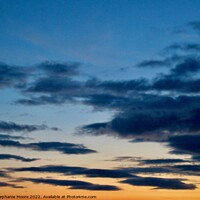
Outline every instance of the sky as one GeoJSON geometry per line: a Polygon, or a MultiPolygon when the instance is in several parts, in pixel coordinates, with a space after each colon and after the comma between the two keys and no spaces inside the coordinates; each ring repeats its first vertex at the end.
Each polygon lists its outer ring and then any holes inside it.
{"type": "Polygon", "coordinates": [[[8,199],[8,195],[39,195],[32,198],[43,199],[43,195],[59,195],[72,200],[69,196],[84,196],[88,199],[135,200],[163,200],[186,199],[197,200],[200,196],[200,85],[200,18],[199,14],[200,6],[200,0],[177,0],[173,1],[163,0],[47,0],[0,0],[0,112],[0,198],[8,199]]]}

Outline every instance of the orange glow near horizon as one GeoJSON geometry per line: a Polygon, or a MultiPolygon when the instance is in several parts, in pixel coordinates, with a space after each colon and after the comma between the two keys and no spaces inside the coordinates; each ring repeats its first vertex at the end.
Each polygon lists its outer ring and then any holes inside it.
{"type": "Polygon", "coordinates": [[[29,183],[25,185],[29,188],[25,189],[2,188],[0,192],[0,195],[20,195],[24,196],[29,195],[40,195],[41,197],[44,195],[48,196],[49,195],[57,195],[61,196],[66,195],[64,196],[69,195],[73,196],[74,195],[79,196],[77,195],[86,196],[96,196],[96,199],[101,200],[108,200],[106,199],[115,200],[154,200],[180,200],[178,199],[185,200],[198,200],[200,196],[200,189],[198,188],[195,190],[182,191],[172,190],[153,190],[149,187],[147,187],[123,186],[123,190],[111,192],[112,191],[92,191],[78,190],[62,189],[65,187],[55,186],[57,187],[44,184],[29,184],[29,183]]]}
{"type": "MultiPolygon", "coordinates": [[[[111,179],[97,178],[91,179],[93,178],[75,178],[71,177],[67,178],[60,176],[56,179],[65,180],[65,179],[70,180],[76,180],[87,181],[96,184],[100,184],[113,185],[117,186],[122,189],[118,191],[105,191],[73,190],[63,186],[58,186],[46,184],[37,184],[26,181],[27,182],[18,182],[17,186],[18,185],[26,187],[20,189],[14,188],[2,187],[0,191],[0,196],[5,195],[15,195],[13,196],[20,195],[24,196],[29,195],[40,195],[41,197],[50,195],[57,195],[61,196],[65,195],[65,196],[69,195],[73,196],[74,195],[79,196],[77,195],[86,196],[96,196],[96,200],[122,200],[120,199],[127,200],[180,200],[178,199],[185,200],[198,200],[200,196],[200,191],[199,187],[194,190],[180,190],[152,189],[152,187],[140,186],[133,186],[119,183],[120,180],[116,179],[117,180],[111,179]]],[[[28,173],[29,177],[35,178],[34,174],[28,173]]],[[[198,182],[198,179],[195,177],[193,177],[193,181],[198,182]]],[[[56,198],[50,198],[51,200],[56,198]]],[[[41,175],[40,177],[42,177],[42,173],[41,175]]]]}

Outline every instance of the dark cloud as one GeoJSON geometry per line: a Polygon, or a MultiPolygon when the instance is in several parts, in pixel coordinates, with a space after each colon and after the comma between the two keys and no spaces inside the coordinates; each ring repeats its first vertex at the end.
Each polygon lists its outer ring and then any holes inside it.
{"type": "Polygon", "coordinates": [[[150,165],[154,165],[167,164],[183,163],[188,162],[187,160],[180,159],[151,159],[147,160],[139,160],[140,164],[150,165]]]}
{"type": "Polygon", "coordinates": [[[133,138],[139,136],[143,137],[150,136],[152,137],[156,135],[161,137],[158,139],[162,139],[168,135],[168,132],[165,130],[171,131],[176,130],[178,125],[177,124],[179,117],[174,114],[164,114],[160,113],[160,114],[155,113],[149,114],[151,113],[142,113],[136,114],[133,110],[133,112],[129,111],[131,112],[127,112],[116,115],[113,119],[113,120],[107,123],[98,123],[87,125],[83,127],[82,128],[82,132],[88,134],[98,135],[103,134],[112,135],[123,138],[133,138]]]}
{"type": "Polygon", "coordinates": [[[29,125],[21,124],[17,124],[13,122],[10,122],[0,121],[0,132],[29,132],[41,130],[49,130],[49,129],[51,130],[58,131],[59,129],[55,127],[53,127],[51,128],[43,124],[41,125],[29,125]]]}
{"type": "MultiPolygon", "coordinates": [[[[44,105],[49,104],[60,105],[66,103],[77,103],[91,106],[96,110],[114,110],[112,120],[104,122],[88,124],[80,128],[79,132],[84,134],[99,135],[103,134],[132,139],[132,142],[140,142],[151,141],[162,142],[170,147],[173,154],[190,154],[194,162],[198,162],[199,158],[200,140],[199,136],[200,124],[200,79],[199,75],[200,67],[200,59],[198,53],[200,49],[200,44],[196,43],[174,43],[164,49],[166,54],[159,59],[145,60],[139,63],[136,67],[150,68],[167,67],[168,72],[157,75],[151,79],[144,78],[127,80],[108,80],[106,81],[95,79],[84,80],[79,78],[79,63],[73,63],[45,62],[32,67],[32,72],[24,67],[9,66],[5,64],[0,64],[0,87],[14,87],[18,89],[23,97],[15,103],[26,105],[44,105]]],[[[91,169],[82,167],[50,166],[34,167],[14,169],[12,171],[23,171],[40,172],[61,173],[65,175],[79,175],[87,177],[129,178],[123,182],[134,185],[152,186],[161,189],[195,189],[194,185],[185,183],[178,179],[169,179],[149,177],[137,177],[133,174],[164,174],[169,173],[183,175],[199,175],[199,168],[191,161],[185,164],[186,160],[178,159],[136,159],[132,157],[117,157],[115,161],[135,161],[146,166],[127,169],[91,169]],[[186,165],[179,165],[183,163],[186,165]]],[[[0,146],[23,148],[40,151],[57,151],[66,154],[82,154],[95,153],[95,151],[87,148],[84,145],[56,142],[21,143],[13,140],[22,138],[0,135],[0,146]]],[[[23,131],[31,132],[31,131],[48,129],[59,130],[56,128],[49,128],[44,125],[21,125],[10,122],[0,122],[0,131],[6,132],[23,131]]],[[[44,179],[28,179],[31,181],[51,184],[56,185],[62,184],[70,187],[75,187],[68,182],[59,182],[62,180],[44,179]]],[[[198,32],[200,29],[200,21],[189,22],[189,26],[198,32]]],[[[27,158],[10,156],[14,159],[22,160],[27,158]]],[[[87,188],[91,186],[86,185],[87,188]]]]}
{"type": "Polygon", "coordinates": [[[190,94],[191,93],[199,93],[200,89],[199,85],[200,81],[199,77],[197,76],[199,71],[200,71],[200,62],[199,58],[190,57],[183,60],[177,64],[176,63],[175,67],[171,68],[170,73],[166,74],[161,74],[153,79],[152,84],[151,82],[150,90],[157,91],[167,91],[171,92],[172,91],[177,93],[177,95],[180,93],[190,94]],[[198,77],[194,78],[194,76],[195,75],[198,77]]]}
{"type": "Polygon", "coordinates": [[[175,172],[173,169],[168,166],[164,166],[160,167],[161,166],[157,167],[159,166],[152,166],[148,167],[133,167],[125,168],[121,168],[119,169],[124,171],[124,172],[136,174],[169,174],[169,173],[173,174],[175,173],[180,174],[179,172],[175,172]]]}
{"type": "Polygon", "coordinates": [[[187,165],[178,165],[178,161],[176,165],[171,165],[175,163],[175,162],[164,162],[162,163],[166,165],[162,165],[158,166],[156,162],[156,166],[152,166],[153,163],[149,163],[152,165],[148,167],[145,163],[145,167],[131,167],[127,168],[109,169],[95,169],[82,167],[72,166],[49,165],[45,166],[33,167],[11,168],[7,169],[9,173],[10,172],[27,172],[46,173],[55,173],[62,174],[68,176],[82,176],[92,178],[112,178],[116,179],[127,178],[131,178],[137,176],[134,174],[163,174],[184,175],[200,176],[199,169],[197,165],[193,167],[192,168],[193,164],[187,165]]]}
{"type": "Polygon", "coordinates": [[[17,186],[17,185],[5,182],[0,182],[0,187],[5,187],[18,188],[25,188],[22,186],[17,186]]]}
{"type": "Polygon", "coordinates": [[[86,169],[87,171],[87,168],[81,167],[68,166],[46,165],[48,166],[32,167],[15,168],[11,168],[8,170],[19,172],[27,171],[32,172],[51,173],[61,173],[67,175],[78,175],[83,173],[86,169]]]}
{"type": "Polygon", "coordinates": [[[177,165],[173,166],[173,168],[180,170],[184,173],[184,171],[187,175],[187,172],[197,172],[200,176],[200,165],[192,164],[194,165],[189,164],[191,165],[186,164],[188,165],[177,165]]]}
{"type": "Polygon", "coordinates": [[[34,158],[25,158],[21,156],[8,154],[0,154],[0,160],[11,160],[12,159],[21,161],[26,162],[32,162],[40,159],[34,158]]]}
{"type": "Polygon", "coordinates": [[[0,134],[0,140],[8,140],[12,139],[10,140],[14,139],[18,139],[22,140],[23,139],[27,139],[25,137],[21,136],[17,136],[2,134],[0,134]]]}
{"type": "Polygon", "coordinates": [[[163,160],[159,162],[156,159],[156,162],[152,162],[151,158],[148,162],[148,160],[144,160],[145,161],[144,164],[142,159],[141,162],[139,161],[141,167],[134,167],[120,168],[118,169],[131,174],[140,174],[144,175],[149,174],[155,175],[153,174],[159,175],[164,174],[181,175],[196,176],[200,176],[199,165],[199,160],[195,160],[195,161],[188,159],[190,160],[180,160],[176,161],[176,159],[165,159],[168,161],[163,161],[163,160]],[[184,164],[179,164],[182,163],[184,164]]]}
{"type": "Polygon", "coordinates": [[[80,63],[73,62],[63,63],[52,61],[47,61],[38,65],[38,68],[42,70],[48,74],[48,75],[53,76],[69,76],[78,75],[79,73],[79,69],[80,63]]]}
{"type": "Polygon", "coordinates": [[[198,93],[200,90],[199,83],[200,85],[200,79],[191,80],[187,80],[181,79],[177,77],[171,76],[162,76],[160,77],[155,79],[155,80],[152,86],[152,90],[157,91],[163,91],[167,92],[167,91],[171,92],[186,93],[198,93]]]}
{"type": "Polygon", "coordinates": [[[200,92],[200,88],[199,83],[200,85],[200,79],[188,80],[184,80],[179,78],[167,76],[165,76],[155,79],[155,81],[152,87],[152,88],[154,91],[171,92],[182,93],[187,94],[191,94],[191,96],[196,93],[198,93],[200,92]]]}
{"type": "MultiPolygon", "coordinates": [[[[56,82],[58,83],[60,87],[62,83],[63,84],[64,80],[68,80],[68,79],[64,79],[64,77],[69,77],[80,74],[79,73],[79,69],[80,63],[73,62],[69,62],[63,63],[52,61],[47,61],[34,66],[25,66],[27,67],[21,66],[8,65],[6,64],[1,62],[0,65],[0,88],[7,87],[13,87],[24,90],[30,83],[30,79],[28,78],[33,78],[36,80],[38,79],[37,83],[37,87],[34,89],[39,89],[36,91],[38,91],[42,90],[42,86],[44,86],[47,90],[47,84],[46,86],[47,80],[55,80],[63,77],[63,82],[56,82]]],[[[68,85],[70,82],[68,81],[68,85]]],[[[54,87],[56,87],[55,84],[54,87]]]]}
{"type": "Polygon", "coordinates": [[[24,92],[29,94],[30,97],[26,99],[20,99],[16,101],[16,103],[26,105],[31,105],[54,104],[62,104],[67,102],[74,103],[81,103],[92,106],[100,108],[106,108],[110,107],[111,108],[118,109],[119,105],[123,106],[127,101],[130,101],[130,99],[121,93],[125,94],[130,91],[136,91],[147,90],[148,85],[147,80],[143,79],[127,81],[105,81],[89,80],[85,82],[76,81],[69,78],[45,77],[38,80],[28,87],[24,92]],[[34,94],[40,94],[40,96],[35,97],[34,94]]]}
{"type": "Polygon", "coordinates": [[[5,177],[5,178],[9,177],[6,171],[4,171],[0,170],[0,177],[3,177],[1,178],[5,177]]]}
{"type": "MultiPolygon", "coordinates": [[[[174,96],[157,94],[156,95],[140,93],[131,93],[131,87],[127,87],[127,92],[125,88],[127,84],[121,84],[124,82],[108,82],[107,80],[103,90],[112,92],[112,95],[103,94],[87,96],[87,99],[82,101],[86,104],[90,105],[97,109],[114,109],[119,111],[119,113],[115,114],[112,120],[108,122],[90,124],[82,127],[80,132],[97,135],[105,134],[128,138],[134,138],[140,136],[147,141],[155,140],[156,137],[159,141],[163,141],[163,138],[168,139],[166,138],[175,133],[183,134],[185,132],[198,132],[199,128],[200,111],[199,110],[200,106],[199,95],[188,94],[198,92],[200,89],[200,83],[199,79],[182,78],[195,73],[199,70],[199,61],[194,59],[187,59],[178,64],[170,70],[170,75],[162,75],[153,80],[150,87],[152,91],[168,92],[170,91],[184,93],[185,95],[177,93],[174,96]],[[119,87],[119,91],[126,95],[117,94],[118,84],[123,85],[123,90],[119,87]]],[[[98,83],[97,88],[103,85],[102,83],[98,83]]]]}
{"type": "MultiPolygon", "coordinates": [[[[177,114],[177,111],[181,112],[184,110],[192,110],[199,107],[199,103],[200,97],[198,96],[191,96],[181,95],[177,97],[175,96],[160,95],[144,94],[135,94],[132,96],[128,97],[123,101],[117,101],[113,100],[113,102],[111,101],[109,105],[104,104],[105,109],[106,108],[113,108],[118,109],[122,113],[127,111],[131,112],[140,113],[147,113],[157,111],[165,113],[168,113],[172,111],[177,114]],[[185,106],[185,104],[187,104],[187,108],[183,106],[185,106]]],[[[96,101],[93,101],[93,105],[94,107],[97,100],[98,102],[98,96],[96,100],[96,101]]],[[[98,104],[96,104],[96,106],[101,106],[98,104]]],[[[106,102],[106,97],[105,100],[106,102]]]]}
{"type": "Polygon", "coordinates": [[[114,170],[110,169],[112,170],[106,169],[88,169],[85,174],[88,177],[99,177],[104,178],[102,177],[107,178],[120,178],[131,177],[134,176],[130,174],[126,172],[125,172],[122,170],[114,170]]]}
{"type": "Polygon", "coordinates": [[[158,107],[160,102],[161,103],[169,102],[175,101],[170,97],[162,96],[158,96],[150,94],[146,94],[142,93],[140,94],[136,93],[128,95],[122,93],[120,94],[103,94],[86,96],[84,101],[83,99],[84,104],[92,106],[96,109],[111,109],[119,111],[135,110],[135,111],[143,109],[152,109],[158,107]]]}
{"type": "Polygon", "coordinates": [[[92,178],[110,178],[119,179],[126,178],[131,179],[138,178],[140,177],[135,175],[138,174],[155,174],[159,175],[163,174],[184,175],[200,176],[199,170],[199,166],[197,164],[196,166],[191,164],[189,165],[172,165],[172,163],[164,163],[169,165],[154,166],[136,167],[125,168],[111,169],[95,169],[82,167],[70,166],[57,166],[51,165],[35,167],[10,168],[6,169],[8,173],[12,172],[22,172],[51,173],[55,173],[62,174],[66,176],[81,176],[92,178]]]}
{"type": "Polygon", "coordinates": [[[28,99],[22,99],[15,101],[16,104],[29,105],[29,106],[44,105],[49,104],[60,105],[66,103],[66,102],[73,103],[75,102],[74,99],[69,96],[41,96],[39,97],[31,97],[28,99]]]}
{"type": "Polygon", "coordinates": [[[27,98],[22,98],[16,101],[16,103],[26,105],[41,105],[52,104],[77,103],[85,104],[101,110],[106,109],[113,109],[118,111],[122,111],[125,109],[129,109],[130,105],[134,105],[138,109],[143,106],[142,98],[141,95],[146,96],[156,92],[158,97],[159,97],[158,93],[167,92],[174,92],[178,95],[187,95],[190,93],[198,93],[200,90],[200,80],[197,75],[196,79],[192,76],[198,74],[200,67],[200,61],[198,56],[180,56],[174,55],[164,59],[163,62],[171,63],[169,73],[165,74],[160,74],[150,80],[144,78],[138,79],[114,81],[103,81],[96,79],[92,79],[84,81],[78,81],[69,76],[53,76],[48,73],[44,76],[36,78],[33,82],[29,83],[25,90],[23,88],[23,94],[25,94],[27,98]]]}
{"type": "Polygon", "coordinates": [[[170,45],[163,50],[170,52],[171,53],[174,51],[182,51],[186,52],[188,51],[197,52],[197,54],[200,50],[200,44],[198,43],[175,43],[171,45],[170,45]]]}
{"type": "MultiPolygon", "coordinates": [[[[79,133],[95,135],[110,135],[122,138],[130,138],[133,142],[150,141],[164,142],[172,149],[171,153],[176,154],[188,154],[192,156],[197,163],[195,157],[199,156],[199,140],[198,136],[200,128],[200,77],[199,79],[200,60],[198,54],[200,47],[199,43],[175,43],[164,49],[169,53],[160,59],[145,60],[139,63],[136,67],[168,67],[168,71],[164,74],[157,74],[153,79],[147,79],[117,80],[119,81],[110,80],[104,81],[96,79],[92,79],[84,81],[73,76],[79,75],[78,68],[80,64],[72,63],[67,63],[47,62],[39,64],[34,68],[40,72],[31,78],[21,90],[21,94],[25,96],[16,102],[25,105],[39,105],[54,104],[60,105],[66,103],[77,103],[91,106],[96,110],[114,110],[112,120],[104,122],[88,124],[79,129],[79,133]]],[[[141,159],[137,162],[141,164],[150,165],[145,168],[134,168],[129,171],[123,170],[109,170],[101,169],[75,168],[71,169],[63,167],[43,167],[39,169],[33,168],[24,170],[41,170],[41,172],[47,172],[49,171],[72,175],[82,175],[88,177],[132,178],[133,174],[138,173],[157,174],[168,173],[177,174],[198,175],[197,171],[190,166],[181,167],[180,163],[185,162],[185,160],[179,159],[155,159],[149,160],[141,159]]],[[[24,144],[10,140],[0,140],[0,145],[5,146],[31,149],[41,151],[57,151],[67,154],[84,154],[96,152],[81,145],[65,143],[51,142],[32,143],[24,144]]],[[[194,189],[194,185],[185,184],[179,180],[170,180],[171,189],[194,189]]],[[[28,125],[21,125],[13,124],[15,128],[7,128],[7,131],[34,131],[33,127],[25,127],[28,125]]],[[[167,183],[162,180],[152,179],[155,183],[154,187],[169,189],[167,183]]],[[[199,22],[191,22],[190,26],[199,31],[199,22]]],[[[132,158],[117,158],[122,161],[132,161],[132,158]]],[[[20,83],[27,79],[25,74],[24,78],[20,78],[20,83]]],[[[12,87],[16,87],[16,83],[6,84],[12,87]]],[[[0,131],[2,126],[0,122],[0,131]]]]}
{"type": "MultiPolygon", "coordinates": [[[[95,87],[108,91],[113,91],[119,93],[123,93],[129,91],[144,91],[148,89],[149,88],[147,80],[143,78],[143,79],[130,80],[126,81],[105,81],[100,83],[96,85],[95,86],[95,87]]],[[[93,86],[94,88],[94,85],[93,86]]]]}
{"type": "MultiPolygon", "coordinates": [[[[183,135],[179,136],[174,136],[169,138],[169,146],[173,148],[173,151],[172,149],[171,153],[180,154],[185,154],[200,155],[200,135],[183,135]]],[[[200,121],[196,121],[197,124],[200,121]]]]}
{"type": "Polygon", "coordinates": [[[101,178],[126,178],[133,177],[133,175],[123,170],[113,169],[93,169],[81,167],[69,166],[57,166],[50,165],[46,166],[35,167],[17,168],[13,168],[8,170],[19,172],[29,171],[30,172],[52,173],[60,173],[66,175],[82,175],[86,177],[101,178]]]}
{"type": "Polygon", "coordinates": [[[199,32],[200,30],[200,21],[192,21],[187,24],[192,27],[194,30],[199,32]]]}
{"type": "Polygon", "coordinates": [[[192,156],[193,161],[196,162],[200,162],[200,155],[196,155],[192,156]]]}
{"type": "Polygon", "coordinates": [[[113,119],[111,121],[100,123],[96,123],[83,126],[79,132],[82,134],[103,135],[103,134],[116,136],[123,138],[134,138],[133,142],[137,142],[146,141],[167,141],[168,137],[178,133],[183,135],[185,132],[192,133],[198,133],[200,127],[199,123],[200,117],[199,100],[199,96],[182,96],[174,97],[151,95],[144,95],[139,99],[135,101],[135,103],[131,104],[127,101],[126,109],[114,115],[113,119]]]}
{"type": "Polygon", "coordinates": [[[80,134],[84,133],[84,134],[99,135],[107,134],[106,128],[107,130],[108,126],[108,123],[95,123],[93,124],[86,125],[82,127],[81,126],[80,134]]]}
{"type": "Polygon", "coordinates": [[[166,137],[168,137],[168,134],[165,135],[161,135],[164,137],[156,138],[156,135],[150,135],[150,137],[142,137],[144,138],[141,137],[130,140],[129,142],[133,143],[137,143],[150,142],[156,142],[165,143],[166,141],[166,137]]]}
{"type": "Polygon", "coordinates": [[[181,181],[183,180],[179,179],[174,179],[164,178],[146,177],[136,177],[129,179],[120,182],[122,183],[126,183],[131,185],[140,186],[145,186],[154,187],[154,189],[160,189],[183,190],[193,190],[197,187],[193,184],[187,184],[181,181]]]}
{"type": "Polygon", "coordinates": [[[117,156],[119,157],[115,157],[115,158],[111,160],[106,160],[109,161],[124,162],[136,162],[140,160],[141,158],[142,160],[142,157],[138,157],[128,156],[117,156]]]}
{"type": "Polygon", "coordinates": [[[126,81],[105,81],[89,80],[85,82],[76,81],[70,78],[56,77],[47,77],[38,79],[33,83],[24,91],[30,98],[23,98],[16,101],[16,103],[26,105],[35,105],[52,104],[75,103],[80,103],[92,106],[96,108],[107,108],[118,109],[119,105],[123,106],[126,102],[132,100],[125,96],[127,92],[142,91],[147,90],[149,86],[147,80],[143,79],[126,81]]]}
{"type": "Polygon", "coordinates": [[[29,143],[21,143],[17,141],[9,140],[0,140],[0,146],[7,147],[23,148],[28,149],[40,151],[56,151],[60,152],[64,154],[83,154],[96,153],[96,151],[86,148],[84,145],[80,144],[67,143],[57,142],[47,142],[29,143]]]}
{"type": "Polygon", "coordinates": [[[128,103],[131,103],[131,99],[126,97],[119,96],[108,94],[95,94],[93,95],[87,96],[83,102],[83,103],[87,105],[92,106],[97,110],[106,109],[115,109],[119,110],[126,107],[128,103]]]}
{"type": "MultiPolygon", "coordinates": [[[[171,67],[169,73],[167,74],[161,74],[158,76],[154,77],[152,81],[147,81],[146,79],[146,83],[141,89],[135,88],[135,91],[145,92],[150,91],[171,91],[179,93],[181,92],[184,93],[198,93],[200,90],[199,85],[200,81],[198,75],[197,77],[199,70],[200,72],[200,61],[199,56],[195,55],[185,55],[180,56],[176,55],[172,55],[174,56],[169,57],[159,61],[160,60],[155,60],[145,61],[139,64],[138,66],[144,67],[161,66],[168,65],[171,67]],[[196,78],[193,77],[195,74],[196,78]]],[[[193,50],[197,52],[200,50],[200,44],[181,44],[177,43],[166,48],[170,53],[172,49],[182,49],[193,50]]],[[[131,90],[127,88],[127,92],[131,90]]]]}
{"type": "Polygon", "coordinates": [[[164,59],[162,60],[149,60],[143,61],[138,64],[137,63],[137,67],[158,67],[169,66],[170,64],[169,60],[168,59],[164,59]]]}
{"type": "Polygon", "coordinates": [[[27,88],[25,92],[34,93],[54,93],[58,94],[60,93],[65,95],[70,94],[70,95],[77,94],[77,92],[79,92],[81,88],[81,83],[78,81],[72,80],[71,78],[63,77],[45,77],[39,79],[35,81],[33,85],[32,83],[31,86],[27,88]]]}
{"type": "Polygon", "coordinates": [[[24,147],[25,149],[26,145],[27,144],[23,144],[17,141],[9,140],[0,140],[0,146],[7,147],[14,147],[21,148],[19,147],[23,148],[24,147]]]}
{"type": "Polygon", "coordinates": [[[4,63],[0,63],[0,88],[9,87],[20,87],[20,85],[24,85],[26,82],[26,81],[28,74],[28,67],[27,69],[24,67],[10,66],[4,63]]]}
{"type": "Polygon", "coordinates": [[[161,76],[155,78],[153,83],[152,86],[152,90],[159,91],[184,91],[188,88],[188,84],[183,80],[182,80],[177,77],[165,75],[161,75],[161,76]]]}
{"type": "Polygon", "coordinates": [[[173,61],[174,66],[170,68],[169,73],[156,75],[152,80],[144,79],[139,79],[124,81],[95,81],[86,84],[84,88],[87,87],[95,87],[97,92],[99,91],[100,95],[104,95],[108,93],[117,94],[119,99],[123,93],[123,96],[130,98],[131,94],[138,93],[145,93],[155,91],[155,92],[168,91],[173,91],[178,93],[182,92],[183,93],[197,93],[200,91],[199,84],[200,81],[197,75],[200,70],[200,61],[199,57],[189,56],[191,57],[186,57],[182,59],[178,62],[173,61]],[[195,75],[196,77],[192,77],[195,75]]]}
{"type": "MultiPolygon", "coordinates": [[[[200,61],[198,56],[188,55],[182,56],[173,54],[169,57],[164,58],[160,60],[149,60],[141,62],[138,66],[143,67],[161,66],[168,65],[170,66],[170,70],[168,74],[163,74],[154,78],[155,79],[149,80],[144,78],[138,79],[114,81],[113,80],[105,81],[94,79],[83,81],[76,81],[79,79],[74,79],[73,75],[79,75],[78,68],[80,64],[74,63],[66,63],[52,62],[48,61],[32,67],[35,71],[39,71],[39,75],[35,72],[29,75],[31,78],[26,85],[26,87],[21,89],[22,93],[21,94],[26,96],[26,98],[22,98],[16,101],[16,103],[26,105],[62,104],[71,102],[76,103],[81,103],[92,106],[96,108],[106,109],[108,108],[120,110],[124,109],[127,104],[125,102],[134,103],[137,97],[133,98],[134,95],[144,93],[148,94],[152,92],[165,92],[190,93],[198,93],[200,90],[199,85],[200,81],[197,77],[196,79],[190,77],[199,71],[200,67],[200,61]]],[[[199,44],[181,44],[177,43],[168,47],[168,49],[199,49],[199,44]]]]}
{"type": "MultiPolygon", "coordinates": [[[[165,48],[161,51],[161,54],[165,55],[165,56],[159,59],[157,59],[145,60],[137,64],[136,67],[149,68],[155,68],[166,67],[170,68],[177,64],[177,63],[182,62],[184,59],[189,58],[185,55],[175,54],[174,52],[172,55],[172,51],[174,51],[175,45],[171,45],[165,48]]],[[[177,43],[176,46],[181,45],[177,43]]],[[[190,46],[191,46],[190,48],[192,48],[192,43],[190,46]]],[[[189,47],[189,45],[188,44],[188,49],[189,47]]]]}
{"type": "Polygon", "coordinates": [[[197,59],[193,58],[189,58],[191,59],[187,59],[180,63],[176,65],[176,67],[171,70],[171,74],[175,76],[179,76],[180,77],[185,75],[197,73],[200,69],[200,60],[196,58],[197,59]]]}
{"type": "Polygon", "coordinates": [[[38,143],[31,143],[27,144],[30,145],[30,148],[40,151],[57,151],[61,152],[65,154],[83,154],[96,153],[96,151],[86,148],[84,145],[80,144],[67,143],[57,142],[40,142],[38,143]]]}
{"type": "Polygon", "coordinates": [[[38,179],[30,178],[25,178],[20,180],[25,181],[30,181],[34,183],[40,183],[53,185],[58,186],[65,186],[69,188],[70,189],[74,189],[89,190],[106,191],[117,191],[121,189],[115,186],[109,185],[103,185],[95,184],[88,182],[76,180],[66,180],[50,179],[36,178],[38,179]]]}
{"type": "Polygon", "coordinates": [[[163,132],[172,125],[176,120],[177,122],[177,116],[172,114],[160,115],[150,115],[149,113],[145,114],[136,114],[130,113],[128,116],[128,113],[124,113],[117,116],[113,119],[110,125],[111,129],[112,130],[118,133],[123,136],[128,137],[130,137],[135,134],[135,135],[139,135],[156,132],[163,132]]]}

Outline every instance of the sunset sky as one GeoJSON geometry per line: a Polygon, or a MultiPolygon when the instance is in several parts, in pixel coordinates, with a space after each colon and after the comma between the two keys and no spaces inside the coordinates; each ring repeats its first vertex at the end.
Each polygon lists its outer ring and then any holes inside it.
{"type": "Polygon", "coordinates": [[[85,0],[0,0],[0,155],[0,197],[6,195],[65,195],[74,195],[93,196],[100,200],[179,200],[196,200],[200,198],[200,38],[200,0],[85,0]]]}

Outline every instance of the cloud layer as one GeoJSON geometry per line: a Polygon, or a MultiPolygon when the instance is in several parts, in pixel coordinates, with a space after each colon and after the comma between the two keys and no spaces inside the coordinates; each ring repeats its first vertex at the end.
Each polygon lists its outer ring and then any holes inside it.
{"type": "Polygon", "coordinates": [[[60,166],[49,165],[45,166],[35,167],[15,168],[11,168],[8,170],[15,172],[23,172],[27,171],[31,172],[50,173],[60,173],[66,175],[82,175],[86,177],[101,178],[124,178],[133,177],[133,175],[123,170],[119,169],[113,170],[115,169],[92,169],[83,167],[69,166],[60,166]]]}
{"type": "MultiPolygon", "coordinates": [[[[182,179],[159,178],[151,177],[146,177],[138,176],[138,174],[177,174],[197,175],[199,172],[199,166],[189,165],[177,165],[172,167],[168,166],[154,167],[144,167],[132,168],[110,169],[95,169],[82,167],[70,166],[58,166],[48,165],[46,166],[35,167],[15,168],[11,168],[7,169],[8,173],[11,172],[26,172],[45,173],[49,173],[62,174],[66,176],[82,176],[92,178],[103,178],[124,179],[119,182],[122,183],[126,183],[131,185],[140,186],[148,186],[156,188],[155,189],[189,190],[193,190],[197,187],[193,184],[188,184],[184,183],[182,179]]],[[[67,186],[68,181],[55,180],[55,181],[48,179],[30,179],[28,178],[24,180],[40,183],[56,184],[60,185],[67,186]]],[[[110,186],[105,188],[102,186],[89,188],[91,186],[81,189],[102,190],[109,190],[110,186]]],[[[77,181],[77,188],[73,189],[80,189],[77,181]]],[[[110,190],[117,190],[116,187],[110,190]]]]}
{"type": "MultiPolygon", "coordinates": [[[[72,104],[78,104],[90,106],[96,111],[111,111],[113,115],[109,121],[101,122],[96,122],[80,126],[78,130],[79,134],[95,135],[107,135],[125,139],[130,139],[133,145],[137,142],[159,142],[170,148],[170,154],[181,155],[189,155],[190,159],[171,158],[159,159],[148,159],[128,157],[119,157],[114,160],[117,162],[135,162],[139,165],[135,167],[111,169],[104,169],[69,166],[55,166],[51,165],[36,167],[35,166],[18,168],[11,168],[6,171],[0,171],[0,175],[5,178],[9,172],[59,173],[64,175],[81,176],[92,178],[110,178],[119,179],[120,183],[136,186],[148,186],[155,189],[192,190],[196,189],[196,185],[185,183],[183,179],[173,178],[174,179],[153,177],[153,175],[163,174],[200,176],[199,170],[200,152],[200,58],[199,52],[200,48],[200,43],[190,42],[176,42],[162,49],[158,58],[145,59],[138,63],[133,67],[136,71],[138,68],[151,71],[157,69],[157,73],[150,77],[133,78],[128,80],[101,80],[95,77],[89,78],[82,78],[80,71],[81,63],[73,62],[68,62],[64,63],[49,61],[44,62],[31,66],[17,66],[0,63],[0,88],[9,88],[17,90],[21,96],[15,103],[27,106],[38,106],[51,104],[55,105],[72,104]]],[[[7,147],[20,148],[41,151],[55,151],[65,154],[85,154],[96,153],[95,150],[89,149],[82,144],[77,144],[61,142],[46,142],[24,143],[15,140],[25,139],[21,136],[13,136],[2,134],[0,136],[0,147],[7,147]]],[[[109,185],[102,185],[76,180],[61,180],[50,178],[24,178],[20,180],[36,183],[64,186],[71,189],[97,190],[114,191],[121,190],[118,187],[109,185]]],[[[55,127],[49,127],[45,125],[35,125],[19,124],[12,122],[0,121],[0,132],[10,133],[15,132],[28,132],[46,130],[60,130],[55,127]]],[[[13,159],[25,162],[31,162],[37,159],[9,154],[0,154],[0,160],[13,159]]],[[[187,24],[187,27],[200,34],[200,21],[193,21],[187,24]]],[[[9,187],[16,188],[21,187],[5,182],[1,182],[0,187],[9,187]]]]}

